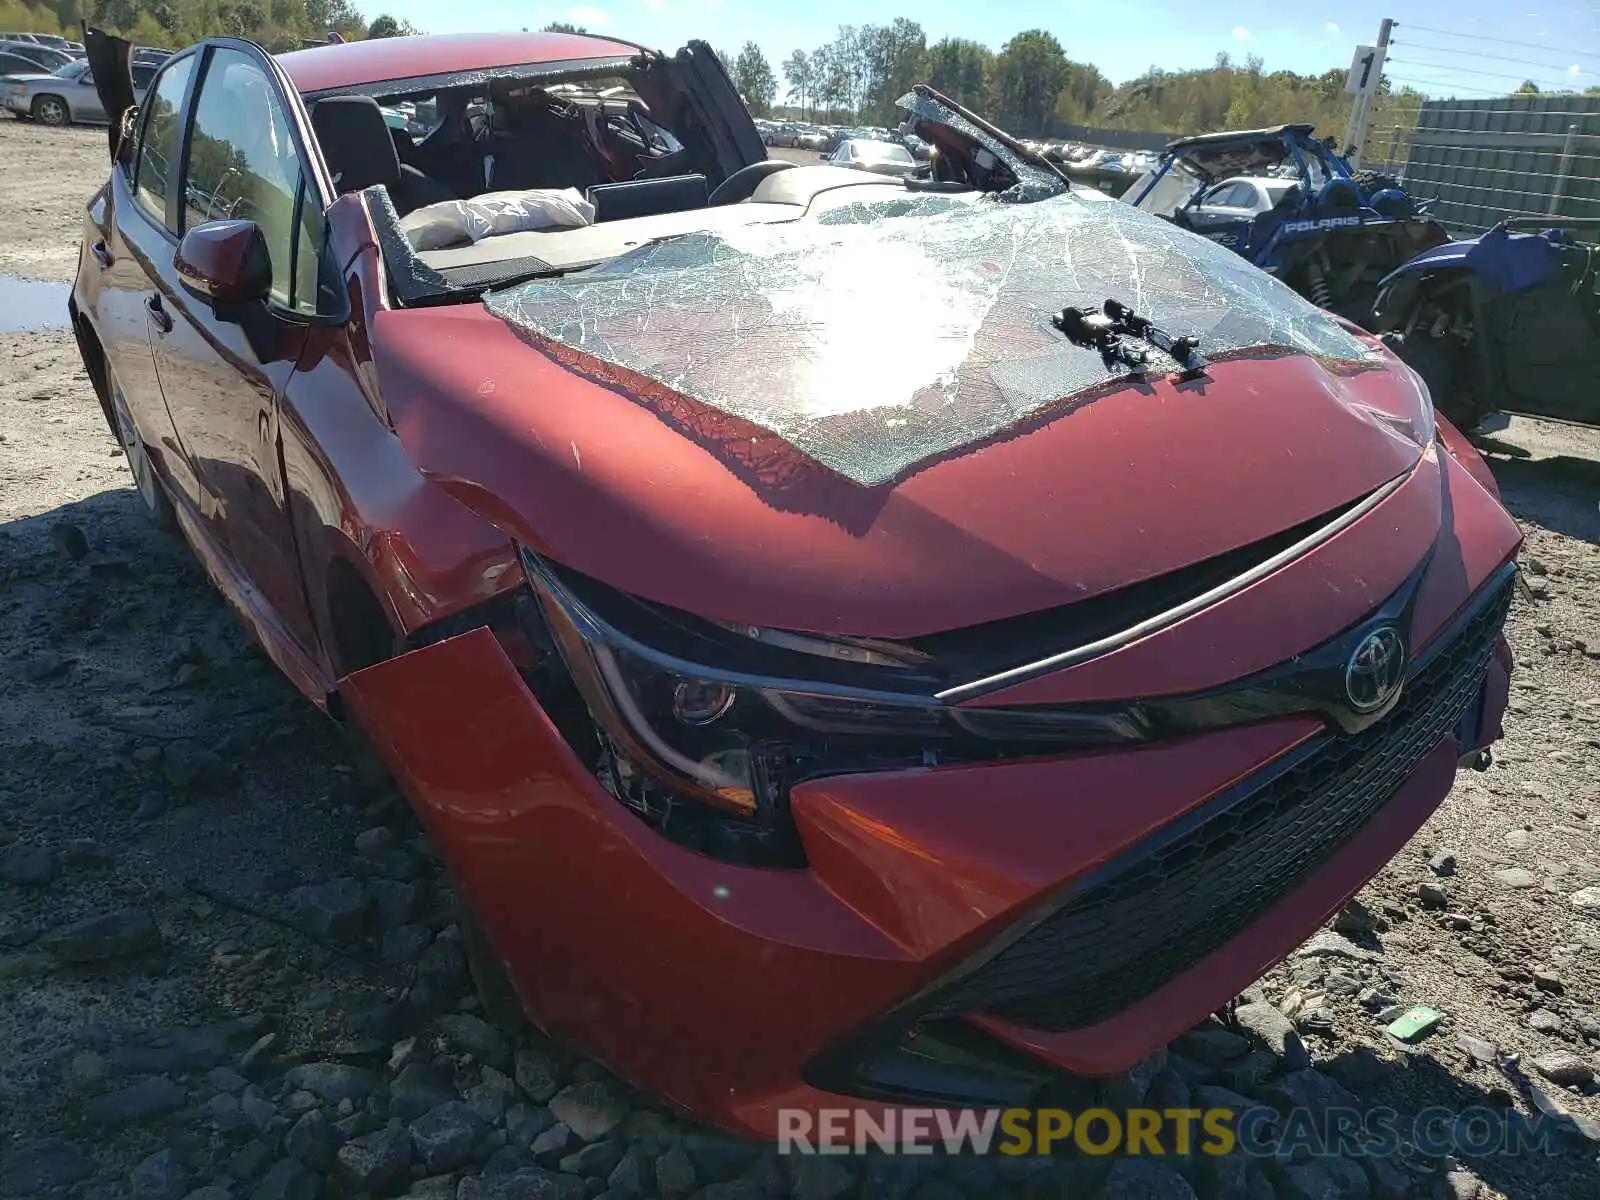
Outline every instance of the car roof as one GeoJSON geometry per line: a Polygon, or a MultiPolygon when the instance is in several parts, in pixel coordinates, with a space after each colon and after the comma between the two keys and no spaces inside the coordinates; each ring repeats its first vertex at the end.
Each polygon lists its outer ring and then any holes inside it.
{"type": "Polygon", "coordinates": [[[1225,131],[1194,136],[1170,142],[1165,149],[1169,152],[1197,147],[1214,148],[1241,146],[1265,140],[1280,138],[1289,132],[1309,136],[1315,131],[1312,124],[1296,123],[1249,130],[1225,131]]]}
{"type": "Polygon", "coordinates": [[[554,62],[625,57],[640,53],[640,46],[595,36],[540,32],[501,34],[446,34],[378,39],[321,46],[284,53],[276,58],[300,92],[307,94],[388,81],[554,62]]]}

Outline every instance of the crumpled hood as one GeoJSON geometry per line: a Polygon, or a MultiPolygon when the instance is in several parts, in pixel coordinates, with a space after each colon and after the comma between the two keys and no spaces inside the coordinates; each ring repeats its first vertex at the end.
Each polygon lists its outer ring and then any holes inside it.
{"type": "Polygon", "coordinates": [[[1172,570],[1272,535],[1361,497],[1414,465],[1420,451],[1406,424],[1421,406],[1415,376],[1388,357],[1351,364],[1280,352],[1215,363],[1202,381],[1113,385],[1086,403],[1040,415],[876,487],[851,482],[765,429],[661,387],[647,404],[593,372],[562,363],[481,306],[381,311],[371,329],[382,397],[408,453],[431,478],[516,538],[567,566],[635,594],[712,618],[804,631],[905,638],[1056,606],[1172,570]]]}

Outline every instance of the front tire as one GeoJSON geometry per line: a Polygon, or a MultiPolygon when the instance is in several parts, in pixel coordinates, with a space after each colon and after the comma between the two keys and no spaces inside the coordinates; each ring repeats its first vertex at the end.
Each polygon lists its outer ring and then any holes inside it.
{"type": "Polygon", "coordinates": [[[41,124],[58,127],[70,124],[71,116],[68,106],[62,98],[51,95],[35,98],[32,107],[32,116],[41,124]]]}
{"type": "Polygon", "coordinates": [[[114,380],[109,380],[109,386],[114,432],[122,449],[148,517],[155,526],[165,532],[174,531],[177,526],[176,515],[172,504],[155,473],[150,457],[133,423],[121,391],[114,380]]]}

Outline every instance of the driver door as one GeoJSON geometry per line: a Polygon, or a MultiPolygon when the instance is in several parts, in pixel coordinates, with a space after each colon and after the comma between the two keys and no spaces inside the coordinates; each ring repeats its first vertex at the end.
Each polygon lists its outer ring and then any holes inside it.
{"type": "Polygon", "coordinates": [[[207,43],[180,142],[182,175],[174,213],[178,237],[199,225],[218,220],[253,220],[266,242],[272,269],[269,299],[223,313],[182,284],[171,252],[155,261],[157,294],[150,299],[151,341],[159,387],[198,484],[197,516],[218,558],[212,573],[246,614],[311,655],[317,643],[304,593],[289,519],[278,445],[279,401],[295,369],[310,318],[316,313],[322,238],[321,203],[275,69],[259,47],[230,40],[207,43]]]}
{"type": "Polygon", "coordinates": [[[661,63],[660,68],[684,94],[706,134],[716,158],[714,185],[745,166],[768,159],[767,149],[749,111],[716,53],[703,41],[695,40],[661,63]]]}

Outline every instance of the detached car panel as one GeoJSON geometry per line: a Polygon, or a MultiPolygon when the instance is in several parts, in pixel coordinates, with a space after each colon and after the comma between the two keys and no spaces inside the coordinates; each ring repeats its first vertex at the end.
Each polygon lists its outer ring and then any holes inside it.
{"type": "Polygon", "coordinates": [[[702,1119],[768,1137],[783,1106],[1028,1104],[1069,1072],[1121,1071],[1252,981],[1384,864],[1498,732],[1511,662],[1501,635],[1519,538],[1486,468],[1402,360],[1213,243],[1100,196],[1087,200],[1039,153],[921,84],[905,95],[902,134],[934,149],[907,179],[769,160],[722,67],[701,42],[669,57],[616,39],[547,34],[399,39],[271,56],[249,42],[214,38],[170,58],[135,108],[128,45],[95,32],[88,44],[112,120],[110,180],[89,202],[71,312],[84,363],[152,518],[188,537],[213,580],[307,699],[361,728],[390,766],[450,868],[487,999],[511,990],[536,1024],[702,1119]],[[485,224],[439,233],[436,204],[485,224]]]}

